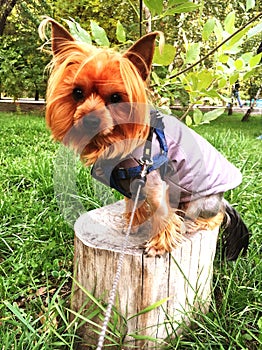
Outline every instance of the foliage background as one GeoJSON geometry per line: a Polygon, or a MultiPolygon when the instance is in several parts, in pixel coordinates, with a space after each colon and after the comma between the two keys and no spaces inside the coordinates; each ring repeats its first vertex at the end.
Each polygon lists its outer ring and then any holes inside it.
{"type": "MultiPolygon", "coordinates": [[[[3,96],[9,96],[15,99],[19,97],[45,97],[47,75],[43,72],[50,58],[39,51],[42,44],[38,36],[38,26],[43,15],[47,15],[66,25],[65,20],[72,18],[88,31],[90,30],[90,21],[93,20],[105,30],[112,46],[119,46],[123,48],[124,43],[119,43],[116,39],[116,30],[118,21],[122,24],[126,34],[126,42],[133,41],[140,37],[139,0],[117,0],[113,1],[87,0],[26,0],[22,1],[10,0],[0,0],[0,91],[3,96]]],[[[203,30],[207,22],[215,19],[223,26],[221,35],[227,35],[224,21],[230,13],[234,12],[235,18],[232,28],[238,28],[244,24],[261,10],[261,0],[248,0],[227,2],[211,0],[196,0],[192,2],[188,0],[174,0],[164,1],[157,0],[144,2],[150,9],[152,30],[160,30],[164,32],[167,44],[175,47],[175,57],[173,63],[167,67],[158,67],[156,71],[161,80],[154,83],[162,85],[172,68],[181,69],[202,57],[218,44],[218,36],[212,31],[205,40],[203,36],[203,30]],[[192,55],[190,60],[186,59],[188,52],[192,55]],[[197,43],[202,43],[199,47],[197,43]]],[[[189,100],[187,89],[181,79],[176,79],[173,83],[174,88],[162,89],[156,89],[161,96],[169,98],[171,104],[178,100],[187,104],[189,100]]],[[[262,39],[261,31],[241,44],[241,50],[235,55],[235,59],[245,52],[251,52],[255,53],[262,39]]],[[[217,57],[211,56],[196,68],[198,69],[214,67],[217,61],[217,57]]],[[[242,92],[246,99],[250,80],[243,83],[242,92]]],[[[255,74],[253,83],[260,85],[261,71],[260,74],[255,74]]],[[[141,26],[143,35],[147,29],[147,22],[144,19],[141,26]]],[[[226,88],[229,92],[231,82],[227,81],[226,88]]]]}
{"type": "MultiPolygon", "coordinates": [[[[68,322],[69,297],[72,278],[73,244],[73,231],[65,222],[59,211],[53,190],[53,157],[58,146],[51,142],[43,119],[32,116],[1,114],[0,143],[0,170],[1,178],[0,217],[0,348],[20,350],[25,349],[73,349],[77,340],[76,331],[78,324],[68,322]]],[[[262,345],[261,243],[261,141],[255,139],[261,134],[261,121],[258,116],[252,118],[245,128],[240,126],[240,116],[229,117],[224,115],[212,125],[200,125],[197,130],[242,170],[244,180],[239,188],[227,194],[227,198],[242,214],[252,233],[251,243],[247,258],[241,259],[235,264],[223,262],[218,255],[215,263],[214,294],[209,315],[193,315],[194,329],[188,329],[185,337],[177,339],[170,349],[206,349],[219,350],[240,349],[258,350],[262,345]]],[[[43,14],[48,15],[63,23],[63,19],[74,18],[84,28],[90,31],[90,20],[94,20],[107,31],[110,43],[121,48],[127,43],[116,41],[116,28],[119,20],[126,31],[126,40],[136,40],[140,34],[138,1],[130,0],[119,1],[31,0],[0,0],[0,91],[2,96],[21,97],[45,97],[46,77],[44,70],[50,59],[38,50],[41,45],[37,30],[43,14]]],[[[176,54],[174,63],[170,66],[160,66],[155,69],[154,83],[157,92],[166,97],[189,102],[189,93],[185,89],[182,81],[176,80],[173,87],[162,88],[166,82],[166,76],[175,69],[181,69],[185,64],[187,42],[192,45],[201,41],[201,50],[194,58],[201,57],[217,45],[217,38],[214,32],[203,41],[203,29],[208,20],[216,17],[223,26],[221,30],[224,34],[226,18],[234,9],[235,15],[234,27],[238,28],[261,10],[261,0],[232,1],[196,0],[191,3],[199,6],[192,12],[163,13],[168,5],[176,7],[184,4],[189,5],[188,0],[170,0],[158,11],[164,2],[148,0],[148,5],[153,4],[157,6],[152,11],[152,30],[159,29],[165,33],[166,42],[175,47],[176,54]]],[[[235,55],[236,59],[246,52],[255,53],[262,38],[260,32],[241,45],[241,50],[235,55]]],[[[80,177],[82,185],[80,192],[90,203],[90,195],[84,171],[81,167],[80,177]]],[[[214,60],[211,56],[199,68],[210,69],[214,67],[214,60]]],[[[260,85],[261,71],[255,66],[254,82],[260,85]]],[[[101,206],[100,198],[93,197],[91,202],[101,206]]],[[[194,80],[197,68],[190,77],[194,80]]],[[[146,22],[141,28],[146,32],[146,22]]],[[[228,79],[226,89],[231,85],[228,79]]],[[[192,56],[197,52],[191,50],[192,56]]]]}

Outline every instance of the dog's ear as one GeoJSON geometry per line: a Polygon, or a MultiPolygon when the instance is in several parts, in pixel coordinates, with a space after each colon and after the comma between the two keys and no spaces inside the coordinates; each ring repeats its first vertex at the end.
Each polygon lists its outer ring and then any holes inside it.
{"type": "Polygon", "coordinates": [[[68,43],[68,41],[70,42],[75,41],[75,40],[67,30],[61,25],[51,18],[50,17],[46,17],[41,23],[39,28],[40,36],[44,37],[45,35],[45,29],[50,22],[51,26],[51,34],[52,50],[54,55],[56,55],[60,53],[65,47],[68,43]]]}
{"type": "Polygon", "coordinates": [[[62,26],[56,22],[54,21],[51,22],[52,26],[52,49],[55,56],[57,54],[66,46],[64,45],[68,43],[68,41],[75,41],[75,40],[67,30],[62,26]]]}
{"type": "Polygon", "coordinates": [[[163,33],[159,32],[152,32],[142,37],[132,46],[124,53],[124,57],[126,57],[134,64],[138,71],[144,81],[146,80],[150,72],[151,67],[154,53],[155,45],[155,40],[158,35],[160,36],[160,46],[162,46],[164,40],[163,33]]]}

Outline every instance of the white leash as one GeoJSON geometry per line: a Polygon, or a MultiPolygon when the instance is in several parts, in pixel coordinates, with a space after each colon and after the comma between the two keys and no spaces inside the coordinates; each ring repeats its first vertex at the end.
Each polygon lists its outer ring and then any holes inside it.
{"type": "Polygon", "coordinates": [[[117,287],[120,277],[122,267],[125,255],[129,237],[134,217],[135,212],[139,198],[140,192],[143,184],[139,184],[137,188],[137,191],[134,203],[133,209],[131,213],[129,224],[125,235],[125,240],[124,240],[120,256],[118,262],[117,269],[115,277],[110,294],[108,304],[106,311],[104,320],[98,341],[98,344],[96,350],[102,350],[107,329],[111,314],[112,309],[114,302],[116,294],[117,287]]]}

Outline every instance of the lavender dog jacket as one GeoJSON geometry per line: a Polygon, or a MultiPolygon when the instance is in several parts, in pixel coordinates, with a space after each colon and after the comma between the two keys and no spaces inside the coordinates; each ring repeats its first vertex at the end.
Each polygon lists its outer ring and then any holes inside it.
{"type": "MultiPolygon", "coordinates": [[[[165,127],[165,134],[168,147],[168,157],[172,166],[171,171],[168,171],[164,179],[169,185],[169,190],[171,198],[178,198],[178,192],[180,195],[179,203],[181,203],[202,197],[214,194],[223,193],[238,186],[242,180],[242,176],[239,170],[232,164],[206,140],[191,129],[186,126],[175,117],[164,115],[163,120],[165,127]]],[[[158,144],[154,138],[153,145],[158,144]]]]}
{"type": "MultiPolygon", "coordinates": [[[[181,203],[188,202],[202,197],[225,192],[238,186],[242,180],[242,176],[239,170],[232,164],[206,140],[173,116],[165,115],[161,114],[164,126],[164,132],[166,141],[168,148],[168,166],[163,178],[169,186],[170,202],[176,207],[181,203]]],[[[117,163],[112,160],[100,160],[94,166],[92,172],[93,177],[106,184],[112,186],[111,175],[117,163]]],[[[159,142],[155,133],[152,140],[152,156],[156,156],[162,153],[159,142]]],[[[140,159],[143,155],[143,147],[140,147],[131,154],[130,159],[140,159]]],[[[126,195],[126,189],[121,190],[121,180],[116,187],[120,192],[126,195]]]]}

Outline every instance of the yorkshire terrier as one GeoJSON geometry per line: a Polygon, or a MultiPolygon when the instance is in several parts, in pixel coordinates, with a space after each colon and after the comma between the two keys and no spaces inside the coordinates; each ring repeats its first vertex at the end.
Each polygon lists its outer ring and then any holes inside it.
{"type": "Polygon", "coordinates": [[[184,233],[202,230],[211,230],[223,225],[224,253],[229,260],[235,260],[239,254],[247,250],[249,238],[248,230],[238,213],[223,199],[223,193],[238,186],[242,180],[241,173],[204,139],[173,116],[164,115],[150,106],[147,87],[147,83],[151,68],[156,38],[160,37],[159,46],[163,44],[163,34],[155,31],[144,36],[123,53],[107,48],[100,48],[76,41],[66,29],[51,18],[45,18],[40,26],[40,34],[44,39],[48,24],[51,23],[51,43],[53,56],[46,100],[46,120],[54,138],[77,151],[86,166],[92,165],[92,173],[93,177],[116,189],[126,197],[125,220],[129,221],[134,204],[136,193],[140,189],[138,205],[135,212],[132,228],[135,232],[147,221],[151,221],[150,236],[143,249],[148,256],[159,256],[176,248],[181,241],[184,233]]]}

